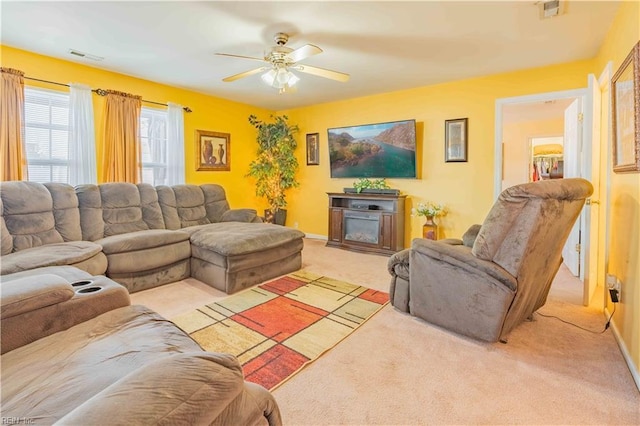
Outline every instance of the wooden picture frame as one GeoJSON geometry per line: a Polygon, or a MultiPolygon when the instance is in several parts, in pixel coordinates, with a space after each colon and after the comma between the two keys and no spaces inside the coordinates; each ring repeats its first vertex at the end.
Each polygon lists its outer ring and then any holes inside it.
{"type": "Polygon", "coordinates": [[[617,173],[634,172],[640,172],[640,41],[633,48],[614,75],[611,82],[612,122],[612,143],[613,171],[617,173]]]}
{"type": "Polygon", "coordinates": [[[468,162],[468,118],[460,118],[456,119],[445,120],[445,162],[468,162]]]}
{"type": "Polygon", "coordinates": [[[306,135],[306,153],[307,165],[319,165],[319,133],[311,133],[306,135]]]}
{"type": "Polygon", "coordinates": [[[195,139],[196,147],[196,171],[230,171],[230,134],[225,133],[201,130],[196,130],[196,135],[195,139]]]}

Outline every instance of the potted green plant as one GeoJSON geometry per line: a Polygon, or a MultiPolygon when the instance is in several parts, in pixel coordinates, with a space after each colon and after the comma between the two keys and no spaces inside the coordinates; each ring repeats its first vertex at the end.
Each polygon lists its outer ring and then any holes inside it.
{"type": "Polygon", "coordinates": [[[286,218],[286,209],[287,204],[285,192],[289,189],[300,185],[296,178],[296,172],[298,168],[298,162],[294,152],[297,147],[297,143],[294,136],[298,131],[298,126],[289,124],[287,116],[272,116],[273,122],[265,122],[260,120],[254,115],[249,115],[249,122],[257,129],[257,140],[258,146],[257,157],[249,164],[249,171],[247,175],[256,179],[256,195],[266,198],[269,208],[265,212],[265,220],[270,223],[284,225],[286,218]]]}

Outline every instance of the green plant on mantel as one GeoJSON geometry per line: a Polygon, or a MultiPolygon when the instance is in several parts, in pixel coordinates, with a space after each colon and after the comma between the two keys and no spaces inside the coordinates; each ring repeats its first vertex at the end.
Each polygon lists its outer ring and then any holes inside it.
{"type": "Polygon", "coordinates": [[[385,178],[378,179],[374,180],[371,180],[367,178],[360,178],[352,184],[357,193],[361,193],[362,189],[390,189],[389,185],[386,183],[385,178]]]}
{"type": "Polygon", "coordinates": [[[291,188],[299,186],[299,182],[296,179],[296,172],[298,168],[298,162],[294,152],[298,145],[293,135],[298,132],[298,126],[289,124],[287,116],[272,116],[273,122],[263,122],[254,115],[250,115],[247,120],[257,129],[257,140],[258,146],[257,157],[249,164],[249,171],[247,175],[256,179],[256,195],[266,198],[269,209],[273,215],[287,205],[285,191],[291,188]]]}

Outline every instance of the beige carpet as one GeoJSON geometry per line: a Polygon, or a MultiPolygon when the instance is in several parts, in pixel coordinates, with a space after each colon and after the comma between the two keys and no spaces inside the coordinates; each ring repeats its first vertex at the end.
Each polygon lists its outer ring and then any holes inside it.
{"type": "MultiPolygon", "coordinates": [[[[396,311],[389,304],[347,339],[274,391],[286,425],[335,425],[516,424],[539,425],[574,424],[640,425],[640,396],[610,330],[602,334],[591,334],[556,320],[535,315],[535,320],[521,325],[510,334],[508,344],[485,344],[458,336],[396,311]]],[[[325,241],[306,239],[302,265],[306,270],[388,292],[389,275],[386,270],[387,257],[362,254],[324,247],[325,241]]],[[[195,280],[190,279],[132,295],[133,302],[147,305],[168,317],[189,311],[201,305],[222,299],[226,295],[195,280]]],[[[600,310],[580,306],[581,284],[562,269],[553,285],[548,302],[541,311],[579,324],[595,331],[603,330],[604,318],[600,310]]]]}

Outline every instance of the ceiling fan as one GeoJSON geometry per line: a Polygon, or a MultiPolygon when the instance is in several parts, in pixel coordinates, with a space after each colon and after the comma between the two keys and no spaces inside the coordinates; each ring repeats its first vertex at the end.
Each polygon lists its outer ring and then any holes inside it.
{"type": "Polygon", "coordinates": [[[321,68],[304,65],[297,63],[311,56],[321,53],[323,49],[311,44],[307,44],[295,50],[285,46],[289,38],[288,34],[282,33],[276,33],[274,39],[277,46],[272,46],[269,50],[265,52],[264,58],[253,57],[222,53],[216,53],[216,55],[259,61],[267,64],[255,69],[247,71],[224,78],[223,82],[232,82],[239,79],[264,72],[261,77],[264,82],[270,86],[279,89],[279,93],[283,93],[290,92],[299,79],[292,71],[298,71],[342,82],[348,81],[350,75],[343,73],[321,68]]]}

